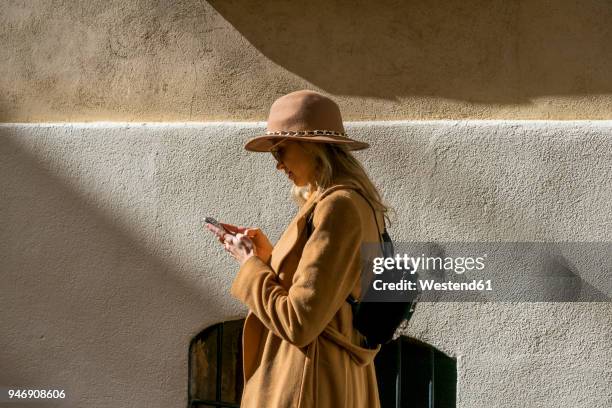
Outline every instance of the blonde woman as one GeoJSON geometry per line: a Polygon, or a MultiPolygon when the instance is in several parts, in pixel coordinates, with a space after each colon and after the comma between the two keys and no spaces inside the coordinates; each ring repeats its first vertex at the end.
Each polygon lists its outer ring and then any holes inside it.
{"type": "Polygon", "coordinates": [[[361,245],[367,242],[378,243],[387,208],[361,165],[349,151],[368,148],[369,144],[348,138],[345,133],[339,108],[332,100],[315,91],[301,90],[282,96],[273,103],[268,117],[266,134],[249,140],[245,146],[246,150],[272,153],[277,162],[277,169],[284,172],[293,183],[292,194],[300,209],[274,247],[260,229],[221,224],[234,235],[224,234],[213,226],[207,227],[218,235],[225,248],[241,265],[231,288],[231,294],[249,307],[243,330],[243,363],[244,385],[241,404],[242,408],[340,408],[344,407],[375,408],[380,406],[374,363],[374,358],[381,346],[370,348],[366,346],[365,339],[353,326],[351,305],[345,300],[350,295],[359,300],[361,293],[361,245]],[[312,231],[306,229],[307,218],[312,213],[312,231]]]}

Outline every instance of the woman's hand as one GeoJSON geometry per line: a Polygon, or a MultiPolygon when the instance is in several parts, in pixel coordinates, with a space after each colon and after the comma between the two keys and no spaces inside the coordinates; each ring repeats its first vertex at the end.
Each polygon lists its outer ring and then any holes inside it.
{"type": "Polygon", "coordinates": [[[231,254],[235,259],[237,259],[241,266],[252,256],[256,256],[253,243],[247,236],[241,233],[234,235],[226,234],[224,244],[225,250],[231,254]]]}
{"type": "Polygon", "coordinates": [[[265,234],[257,227],[246,227],[233,225],[224,223],[220,223],[227,231],[239,234],[243,234],[250,239],[254,247],[254,252],[263,262],[268,263],[272,252],[273,246],[265,234]]]}
{"type": "MultiPolygon", "coordinates": [[[[248,236],[242,233],[232,234],[224,232],[213,225],[206,223],[206,228],[213,232],[224,246],[225,250],[231,254],[234,258],[238,260],[241,265],[252,256],[255,256],[254,245],[248,236]]],[[[234,232],[229,229],[226,230],[229,232],[234,232]]]]}

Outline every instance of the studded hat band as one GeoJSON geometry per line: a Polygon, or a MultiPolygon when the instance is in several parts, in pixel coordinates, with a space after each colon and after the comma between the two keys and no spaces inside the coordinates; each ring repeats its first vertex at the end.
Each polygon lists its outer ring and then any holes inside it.
{"type": "Polygon", "coordinates": [[[303,135],[325,135],[340,136],[347,137],[347,134],[344,132],[340,132],[328,130],[309,130],[307,131],[266,131],[264,135],[286,135],[290,136],[294,135],[298,136],[303,135]]]}

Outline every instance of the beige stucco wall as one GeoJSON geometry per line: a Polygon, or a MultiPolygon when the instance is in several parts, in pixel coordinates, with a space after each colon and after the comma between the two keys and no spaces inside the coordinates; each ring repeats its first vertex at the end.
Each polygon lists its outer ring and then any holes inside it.
{"type": "MultiPolygon", "coordinates": [[[[244,317],[247,309],[228,293],[238,265],[200,224],[208,214],[235,224],[259,226],[275,243],[297,210],[289,198],[289,180],[276,170],[270,154],[248,153],[241,147],[247,138],[264,130],[264,123],[228,123],[198,124],[0,124],[0,270],[3,278],[0,287],[0,386],[44,386],[66,388],[69,398],[60,407],[186,407],[187,398],[187,362],[189,341],[202,330],[220,321],[244,317]]],[[[349,133],[372,144],[370,150],[355,152],[396,212],[390,232],[397,241],[609,241],[612,228],[612,121],[472,121],[347,123],[349,133]]],[[[459,408],[512,407],[573,407],[608,408],[611,399],[612,303],[435,303],[421,303],[406,332],[457,358],[457,399],[459,408]]],[[[611,298],[610,264],[589,269],[579,256],[569,258],[581,278],[611,298]]],[[[496,271],[504,276],[521,274],[509,263],[496,271]]]]}
{"type": "Polygon", "coordinates": [[[612,7],[608,1],[471,1],[400,2],[394,1],[311,1],[303,4],[281,1],[105,1],[7,0],[0,3],[0,122],[88,121],[103,120],[152,121],[265,120],[270,103],[280,95],[304,87],[335,96],[348,120],[468,118],[481,119],[603,119],[612,117],[612,7]]]}

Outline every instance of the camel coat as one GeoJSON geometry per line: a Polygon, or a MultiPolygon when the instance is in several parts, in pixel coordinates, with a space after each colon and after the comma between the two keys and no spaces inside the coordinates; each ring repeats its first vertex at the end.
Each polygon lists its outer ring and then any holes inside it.
{"type": "MultiPolygon", "coordinates": [[[[241,266],[231,287],[231,294],[248,306],[249,310],[244,324],[242,341],[244,385],[241,408],[380,408],[375,369],[373,361],[381,346],[371,350],[362,346],[364,338],[352,325],[352,309],[346,298],[350,294],[359,299],[361,292],[361,268],[360,249],[362,242],[378,242],[378,234],[372,209],[361,195],[349,187],[358,188],[349,182],[343,182],[327,189],[315,202],[311,198],[302,206],[274,247],[268,264],[254,255],[241,266]],[[306,218],[314,208],[313,228],[310,238],[306,238],[306,218]]],[[[379,225],[382,231],[383,221],[382,216],[377,214],[379,225]]]]}

